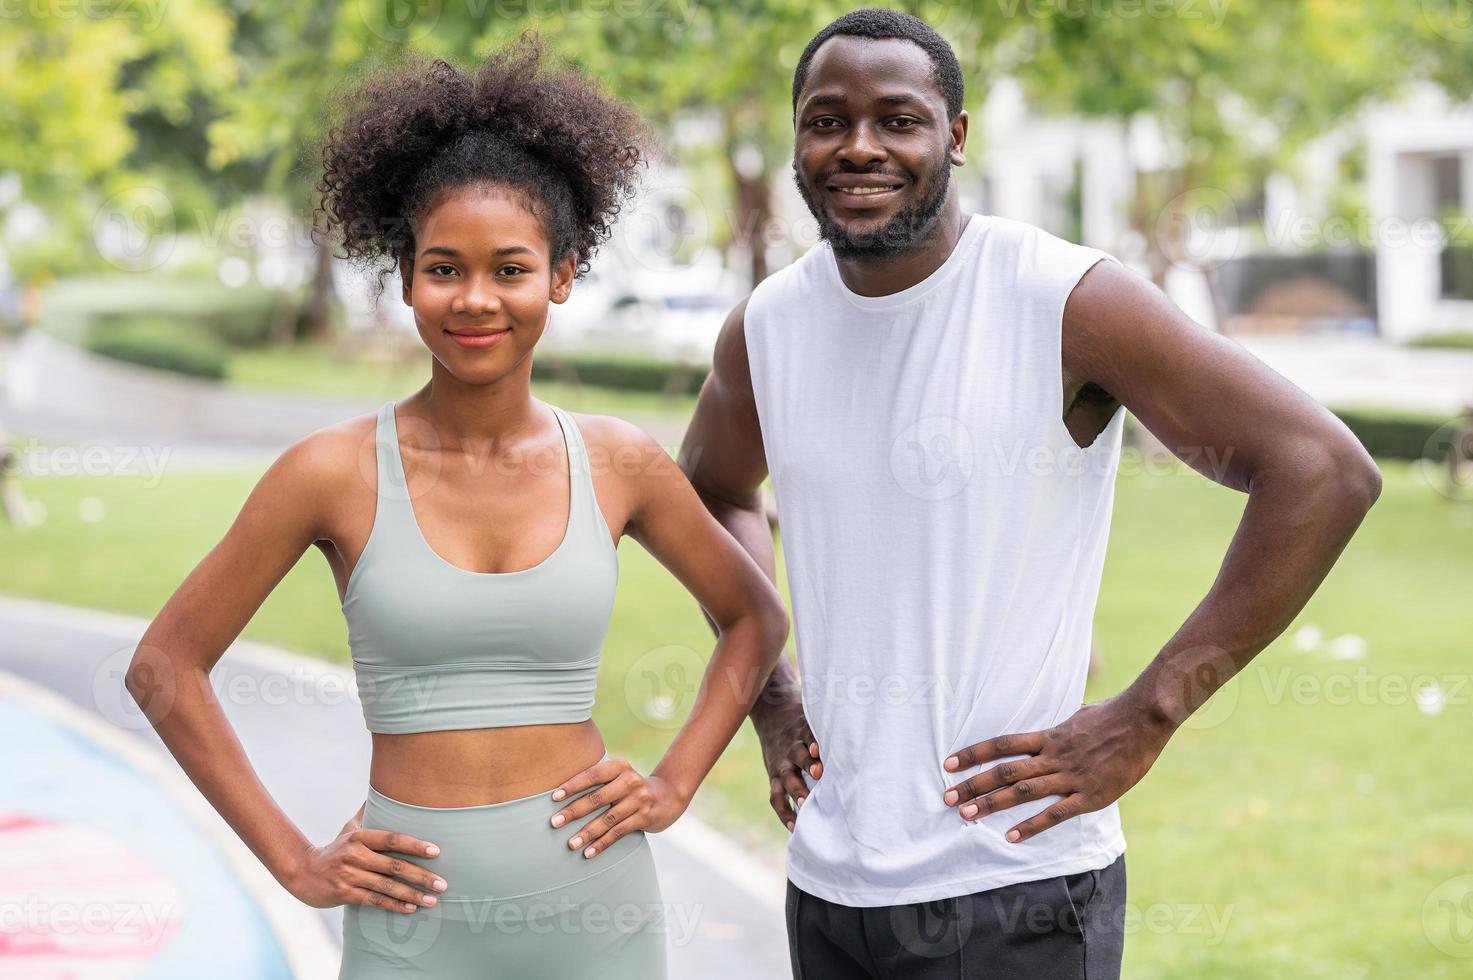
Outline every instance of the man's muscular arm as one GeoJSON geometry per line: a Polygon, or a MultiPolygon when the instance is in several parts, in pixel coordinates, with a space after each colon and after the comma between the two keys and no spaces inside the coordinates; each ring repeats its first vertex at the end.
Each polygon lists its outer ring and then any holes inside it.
{"type": "MultiPolygon", "coordinates": [[[[678,455],[678,462],[710,513],[729,531],[775,584],[776,567],[772,536],[762,503],[760,487],[768,471],[751,381],[744,334],[745,299],[728,314],[715,346],[712,369],[700,391],[696,407],[678,455]]],[[[750,714],[759,737],[770,780],[770,801],[779,818],[791,831],[800,805],[808,791],[799,770],[805,769],[816,778],[821,774],[818,749],[804,717],[796,672],[786,656],[780,658],[750,714]]]]}
{"type": "Polygon", "coordinates": [[[1290,624],[1325,577],[1381,491],[1381,474],[1361,444],[1334,415],[1231,340],[1198,327],[1147,280],[1112,263],[1100,262],[1082,277],[1066,304],[1063,324],[1065,375],[1100,388],[1133,412],[1147,429],[1183,461],[1218,483],[1248,493],[1246,509],[1209,593],[1137,679],[1117,696],[1089,704],[1054,729],[1004,734],[959,750],[943,764],[952,772],[1017,755],[951,788],[944,798],[970,818],[1050,795],[1061,799],[1008,832],[1008,840],[1024,840],[1071,817],[1112,804],[1144,776],[1178,726],[1290,624]]]}

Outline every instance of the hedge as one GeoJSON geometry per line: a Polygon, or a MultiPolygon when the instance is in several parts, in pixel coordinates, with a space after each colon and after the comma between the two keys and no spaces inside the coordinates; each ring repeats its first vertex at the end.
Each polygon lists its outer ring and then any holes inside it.
{"type": "Polygon", "coordinates": [[[1413,412],[1391,410],[1339,408],[1333,410],[1374,457],[1407,460],[1416,460],[1424,458],[1441,458],[1446,449],[1446,440],[1438,437],[1439,430],[1453,421],[1452,417],[1413,412]]]}
{"type": "Polygon", "coordinates": [[[574,383],[630,391],[659,392],[674,396],[698,393],[710,367],[693,363],[684,365],[655,359],[613,354],[573,354],[558,352],[534,357],[532,372],[533,379],[574,383]]]}
{"type": "Polygon", "coordinates": [[[126,362],[200,378],[221,379],[225,376],[226,352],[224,344],[210,334],[188,328],[173,320],[161,318],[137,318],[112,322],[94,328],[87,340],[87,348],[95,353],[126,362]]]}

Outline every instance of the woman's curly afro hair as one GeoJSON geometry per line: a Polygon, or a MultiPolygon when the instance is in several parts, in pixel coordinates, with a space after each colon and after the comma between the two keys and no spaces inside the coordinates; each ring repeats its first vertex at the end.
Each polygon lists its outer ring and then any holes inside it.
{"type": "Polygon", "coordinates": [[[404,63],[377,72],[333,100],[340,117],[319,146],[322,168],[314,223],[322,233],[338,227],[346,257],[378,270],[378,289],[400,259],[413,259],[415,222],[453,188],[492,185],[513,190],[543,224],[554,262],[573,255],[576,277],[584,276],[597,246],[607,239],[623,204],[637,192],[637,170],[648,162],[652,144],[646,125],[630,107],[610,98],[574,69],[546,66],[541,40],[528,31],[484,61],[472,76],[441,60],[410,55],[404,63]]]}

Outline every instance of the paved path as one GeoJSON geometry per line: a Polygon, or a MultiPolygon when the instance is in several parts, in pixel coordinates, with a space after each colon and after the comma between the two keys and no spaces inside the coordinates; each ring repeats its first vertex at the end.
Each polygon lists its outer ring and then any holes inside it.
{"type": "Polygon", "coordinates": [[[1412,348],[1389,344],[1372,337],[1321,333],[1297,335],[1235,335],[1231,338],[1321,402],[1332,407],[1386,407],[1454,416],[1464,404],[1473,404],[1473,350],[1412,348]]]}
{"type": "MultiPolygon", "coordinates": [[[[370,743],[348,672],[332,664],[241,641],[230,649],[211,674],[212,684],[256,770],[277,801],[310,839],[330,839],[361,803],[367,778],[370,743]]],[[[783,883],[781,867],[737,853],[726,840],[689,815],[663,834],[652,835],[665,900],[671,911],[670,946],[671,978],[765,980],[789,976],[781,902],[783,883]]],[[[121,685],[121,679],[146,624],[142,620],[23,600],[0,598],[0,669],[49,690],[101,724],[111,744],[146,748],[176,779],[186,779],[121,685]]],[[[341,909],[311,910],[297,903],[292,913],[335,941],[341,929],[341,909]]],[[[0,760],[0,812],[18,806],[15,763],[0,760]]],[[[254,865],[257,892],[284,894],[257,861],[254,865]]],[[[106,832],[117,818],[112,810],[93,809],[96,825],[106,832]]],[[[233,834],[206,803],[204,821],[211,819],[237,844],[233,834]]],[[[79,771],[65,778],[74,783],[87,778],[79,771]]],[[[15,976],[2,964],[0,975],[15,976]]]]}

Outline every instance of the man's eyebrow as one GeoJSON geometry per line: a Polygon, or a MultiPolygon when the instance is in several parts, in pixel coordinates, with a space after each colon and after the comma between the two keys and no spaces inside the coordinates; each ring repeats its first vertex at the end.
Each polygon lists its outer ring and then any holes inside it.
{"type": "MultiPolygon", "coordinates": [[[[887,106],[906,104],[925,106],[925,100],[915,94],[905,93],[878,96],[875,100],[876,104],[887,106]]],[[[813,96],[805,103],[805,107],[848,104],[848,96],[842,93],[832,93],[813,96]]]]}
{"type": "MultiPolygon", "coordinates": [[[[454,258],[460,258],[461,254],[458,250],[445,246],[429,246],[421,252],[421,256],[438,255],[443,255],[454,258]]],[[[532,249],[521,245],[513,245],[496,249],[492,254],[496,256],[530,254],[536,254],[532,249]]]]}

